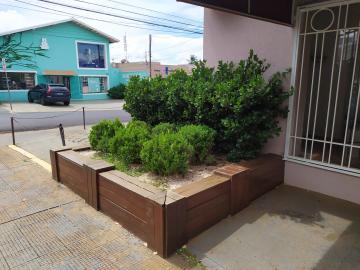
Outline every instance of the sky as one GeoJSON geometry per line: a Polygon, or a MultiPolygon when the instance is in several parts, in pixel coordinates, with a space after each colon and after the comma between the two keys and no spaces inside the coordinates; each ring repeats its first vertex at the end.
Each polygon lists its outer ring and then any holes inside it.
{"type": "Polygon", "coordinates": [[[202,59],[203,8],[171,0],[134,0],[130,1],[124,0],[10,0],[0,0],[0,34],[11,30],[65,19],[73,17],[120,40],[120,43],[110,44],[110,57],[112,61],[118,62],[125,58],[124,38],[126,34],[128,62],[145,61],[145,56],[149,49],[149,34],[152,34],[152,61],[160,61],[165,64],[186,64],[191,55],[195,55],[198,59],[202,59]],[[77,8],[60,6],[49,2],[79,7],[77,8]],[[95,10],[97,13],[86,11],[81,9],[95,10]],[[104,15],[100,13],[106,13],[113,16],[104,15]],[[130,18],[135,20],[125,19],[130,18]]]}

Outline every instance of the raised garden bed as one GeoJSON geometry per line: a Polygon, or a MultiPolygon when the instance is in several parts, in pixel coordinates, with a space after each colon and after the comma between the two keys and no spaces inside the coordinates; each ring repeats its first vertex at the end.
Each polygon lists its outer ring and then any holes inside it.
{"type": "Polygon", "coordinates": [[[146,242],[150,248],[156,251],[163,257],[169,256],[189,240],[227,216],[236,214],[260,196],[283,182],[284,164],[281,157],[274,155],[265,155],[255,160],[231,164],[216,169],[212,175],[190,183],[185,182],[182,186],[168,190],[164,190],[114,169],[113,165],[102,160],[94,160],[86,154],[81,154],[81,151],[89,151],[89,146],[69,149],[50,150],[53,178],[66,185],[83,198],[87,203],[111,217],[146,242]]]}

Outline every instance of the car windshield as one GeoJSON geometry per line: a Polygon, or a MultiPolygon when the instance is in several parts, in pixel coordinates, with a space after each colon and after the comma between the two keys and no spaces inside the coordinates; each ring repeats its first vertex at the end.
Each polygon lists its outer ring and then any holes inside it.
{"type": "Polygon", "coordinates": [[[49,84],[50,87],[66,87],[62,84],[49,84]]]}

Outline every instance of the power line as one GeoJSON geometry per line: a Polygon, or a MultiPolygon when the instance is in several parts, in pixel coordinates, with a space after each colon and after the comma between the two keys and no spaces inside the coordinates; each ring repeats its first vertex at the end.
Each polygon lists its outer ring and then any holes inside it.
{"type": "MultiPolygon", "coordinates": [[[[196,34],[202,34],[204,33],[195,30],[191,30],[184,28],[182,28],[175,26],[166,25],[152,22],[146,21],[140,19],[132,18],[115,14],[99,11],[94,10],[77,6],[67,5],[69,4],[58,3],[46,0],[36,0],[38,1],[52,4],[61,6],[85,11],[103,15],[120,18],[133,21],[140,22],[151,25],[168,28],[196,34]]],[[[17,1],[19,0],[14,0],[17,1]]]]}
{"type": "Polygon", "coordinates": [[[179,18],[195,22],[199,23],[203,23],[202,22],[189,18],[184,17],[171,14],[170,13],[162,12],[155,10],[147,8],[142,7],[140,6],[134,5],[119,1],[113,0],[106,0],[106,1],[115,3],[120,4],[126,6],[133,7],[133,8],[145,10],[156,13],[179,18]]]}
{"type": "Polygon", "coordinates": [[[14,1],[41,8],[42,9],[54,11],[56,12],[52,12],[34,9],[20,6],[5,4],[0,3],[0,5],[14,7],[27,10],[35,11],[40,13],[53,14],[63,16],[75,16],[81,18],[86,19],[103,22],[111,24],[140,29],[149,30],[168,33],[180,34],[184,34],[183,32],[173,31],[162,29],[157,29],[142,27],[137,26],[128,24],[101,19],[98,19],[67,12],[58,10],[56,9],[45,7],[35,4],[32,3],[28,3],[24,1],[18,0],[12,0],[14,1]]]}
{"type": "Polygon", "coordinates": [[[106,5],[93,3],[88,1],[82,0],[72,0],[74,1],[82,3],[84,3],[100,7],[114,9],[112,10],[117,10],[133,14],[151,18],[155,18],[155,19],[167,21],[175,23],[180,24],[191,26],[198,28],[203,28],[196,25],[190,23],[182,22],[174,20],[163,18],[145,14],[143,13],[136,12],[123,9],[106,5]]]}

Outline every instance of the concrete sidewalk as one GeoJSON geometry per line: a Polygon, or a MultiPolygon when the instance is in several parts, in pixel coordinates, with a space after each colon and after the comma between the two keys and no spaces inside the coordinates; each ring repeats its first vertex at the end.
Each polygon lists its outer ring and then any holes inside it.
{"type": "MultiPolygon", "coordinates": [[[[38,103],[34,103],[20,102],[13,103],[13,113],[37,112],[59,112],[74,111],[80,109],[84,107],[88,110],[108,110],[110,109],[115,110],[120,110],[123,108],[124,102],[123,100],[117,100],[110,99],[106,100],[82,101],[71,101],[70,106],[65,106],[61,103],[44,106],[38,103]]],[[[2,103],[0,106],[0,113],[7,113],[11,112],[9,103],[2,103]]]]}
{"type": "Polygon", "coordinates": [[[360,270],[360,206],[312,192],[286,186],[281,186],[263,196],[235,216],[227,218],[192,240],[188,243],[188,247],[209,269],[246,270],[258,269],[265,270],[297,270],[301,269],[332,270],[360,270]]]}
{"type": "Polygon", "coordinates": [[[50,174],[20,154],[5,147],[0,147],[0,269],[152,269],[193,269],[180,256],[175,255],[168,260],[164,260],[145,247],[144,243],[130,233],[108,217],[90,207],[79,197],[65,187],[52,180],[50,174]]]}
{"type": "MultiPolygon", "coordinates": [[[[49,153],[50,149],[54,148],[58,148],[62,147],[62,144],[59,129],[47,129],[49,130],[30,131],[20,132],[16,132],[15,136],[16,138],[16,145],[45,161],[50,163],[50,158],[49,153]]],[[[64,130],[65,135],[66,145],[70,147],[73,146],[83,145],[88,143],[88,133],[90,132],[91,126],[87,126],[85,131],[82,126],[76,126],[74,127],[65,127],[64,130]]],[[[12,138],[11,133],[0,134],[0,146],[6,146],[12,144],[12,138]]]]}

